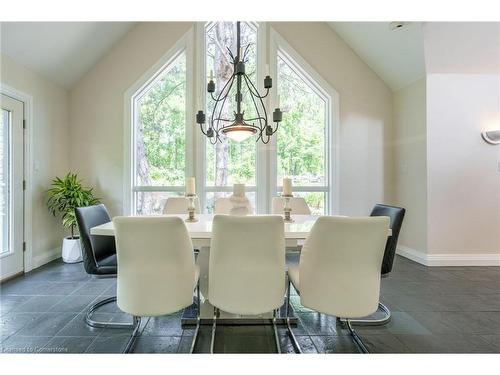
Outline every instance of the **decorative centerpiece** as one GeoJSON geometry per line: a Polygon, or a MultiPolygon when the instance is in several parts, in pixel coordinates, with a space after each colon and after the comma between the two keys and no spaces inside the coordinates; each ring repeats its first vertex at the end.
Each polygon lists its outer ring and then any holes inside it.
{"type": "Polygon", "coordinates": [[[282,195],[281,195],[284,200],[284,209],[283,207],[284,215],[284,221],[290,223],[295,221],[291,218],[291,212],[292,210],[290,206],[290,201],[292,197],[293,199],[292,188],[292,180],[289,178],[283,178],[283,190],[282,195]]]}
{"type": "Polygon", "coordinates": [[[195,192],[195,178],[193,177],[188,177],[186,180],[186,193],[185,195],[188,200],[188,218],[184,221],[189,222],[197,222],[198,220],[195,216],[196,207],[195,206],[196,193],[195,192]]]}
{"type": "Polygon", "coordinates": [[[245,194],[245,184],[233,184],[233,194],[229,197],[232,207],[230,211],[230,215],[245,216],[251,214],[252,212],[250,201],[248,199],[245,194]]]}

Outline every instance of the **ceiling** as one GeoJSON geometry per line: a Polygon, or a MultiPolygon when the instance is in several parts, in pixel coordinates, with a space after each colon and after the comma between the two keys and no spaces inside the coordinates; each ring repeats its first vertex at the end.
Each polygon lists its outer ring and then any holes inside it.
{"type": "Polygon", "coordinates": [[[4,54],[23,65],[43,75],[67,89],[69,89],[101,58],[105,55],[114,44],[118,41],[134,26],[134,22],[1,22],[1,34],[0,53],[4,54]]]}
{"type": "Polygon", "coordinates": [[[426,68],[427,73],[487,74],[500,74],[500,22],[434,22],[425,24],[424,29],[426,68]]]}
{"type": "Polygon", "coordinates": [[[403,27],[391,30],[390,22],[330,22],[329,24],[334,30],[354,51],[392,90],[396,91],[425,76],[424,48],[422,28],[421,22],[405,22],[403,27]]]}

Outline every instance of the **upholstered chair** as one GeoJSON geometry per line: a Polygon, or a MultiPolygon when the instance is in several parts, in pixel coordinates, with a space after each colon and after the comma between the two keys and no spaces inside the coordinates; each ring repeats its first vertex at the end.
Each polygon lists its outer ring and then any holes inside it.
{"type": "MultiPolygon", "coordinates": [[[[405,213],[405,209],[400,207],[391,206],[382,204],[377,204],[374,207],[370,215],[371,217],[380,216],[385,216],[390,218],[390,227],[393,234],[387,238],[381,270],[381,274],[383,278],[387,277],[392,270],[394,260],[396,253],[399,234],[401,229],[405,213]]],[[[379,318],[377,317],[368,317],[361,319],[352,319],[351,323],[355,325],[370,325],[374,326],[383,325],[389,322],[391,318],[391,313],[388,307],[381,302],[379,302],[378,310],[384,314],[379,318]]]]}
{"type": "Polygon", "coordinates": [[[125,352],[131,351],[138,336],[141,317],[161,316],[177,312],[193,304],[193,291],[197,288],[198,322],[191,347],[191,353],[196,343],[199,329],[199,289],[198,284],[199,270],[195,263],[192,243],[183,220],[177,217],[115,217],[114,221],[118,264],[117,289],[117,304],[120,309],[134,317],[135,328],[125,348],[125,352]]]}
{"type": "Polygon", "coordinates": [[[214,307],[214,318],[212,330],[211,353],[214,349],[218,309],[229,313],[247,315],[258,315],[273,312],[274,316],[273,321],[277,351],[281,352],[276,325],[276,311],[283,305],[285,290],[285,256],[284,223],[281,216],[240,216],[216,215],[213,220],[212,235],[209,265],[209,301],[214,307]]]}
{"type": "MultiPolygon", "coordinates": [[[[77,208],[76,207],[75,214],[78,228],[80,235],[83,263],[85,271],[89,274],[95,277],[116,277],[117,271],[117,265],[115,241],[114,237],[108,236],[98,236],[90,234],[91,228],[112,221],[106,208],[103,204],[77,208]]],[[[126,323],[104,322],[94,320],[93,316],[94,312],[102,306],[116,301],[116,295],[99,301],[91,305],[86,312],[85,319],[86,323],[90,326],[98,328],[128,328],[133,327],[133,324],[126,323]]]]}
{"type": "MultiPolygon", "coordinates": [[[[166,201],[163,210],[163,214],[187,214],[188,207],[189,203],[188,199],[185,197],[169,197],[166,201]]],[[[200,212],[200,205],[198,197],[195,197],[194,201],[195,205],[195,211],[198,215],[200,212]]]]}
{"type": "MultiPolygon", "coordinates": [[[[352,327],[350,319],[364,317],[375,312],[378,308],[380,288],[380,270],[389,228],[389,217],[350,218],[346,217],[326,217],[319,217],[313,226],[303,246],[298,266],[288,268],[287,318],[289,310],[290,288],[290,282],[300,295],[301,305],[320,313],[345,318],[346,324],[361,352],[368,352],[361,339],[352,327]]],[[[289,323],[288,328],[294,344],[300,353],[300,348],[293,334],[289,323]]]]}

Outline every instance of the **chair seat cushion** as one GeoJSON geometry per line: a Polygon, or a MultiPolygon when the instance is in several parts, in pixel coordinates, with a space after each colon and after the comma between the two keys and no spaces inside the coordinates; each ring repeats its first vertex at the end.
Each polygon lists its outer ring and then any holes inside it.
{"type": "Polygon", "coordinates": [[[98,261],[97,270],[97,274],[103,275],[104,274],[116,274],[117,272],[117,259],[116,254],[112,254],[114,255],[109,256],[98,261]]]}
{"type": "Polygon", "coordinates": [[[296,290],[298,294],[300,290],[299,275],[299,266],[290,266],[288,269],[288,275],[291,282],[295,289],[297,289],[296,290]]]}

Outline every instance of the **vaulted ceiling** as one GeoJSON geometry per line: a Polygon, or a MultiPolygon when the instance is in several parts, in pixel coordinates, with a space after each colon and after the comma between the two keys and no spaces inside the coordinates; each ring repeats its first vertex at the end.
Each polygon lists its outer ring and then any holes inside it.
{"type": "Polygon", "coordinates": [[[354,51],[381,79],[385,81],[392,90],[397,90],[425,76],[424,45],[421,23],[413,22],[403,22],[401,27],[393,28],[390,22],[330,22],[329,24],[335,31],[354,51]]]}
{"type": "Polygon", "coordinates": [[[0,46],[0,53],[4,54],[21,64],[43,75],[54,82],[68,89],[84,75],[94,64],[106,54],[113,45],[117,42],[135,25],[131,22],[2,22],[0,26],[1,41],[0,46]]]}
{"type": "MultiPolygon", "coordinates": [[[[132,22],[4,22],[0,24],[1,30],[0,52],[66,88],[70,89],[97,61],[136,24],[132,22]]],[[[422,31],[420,23],[406,23],[402,28],[391,30],[388,22],[333,22],[328,23],[362,59],[395,91],[424,76],[424,63],[422,31]]]]}

